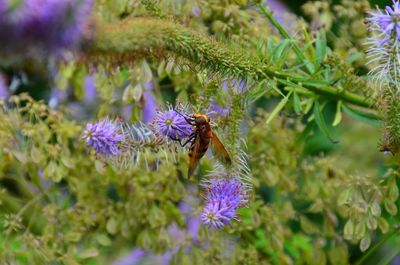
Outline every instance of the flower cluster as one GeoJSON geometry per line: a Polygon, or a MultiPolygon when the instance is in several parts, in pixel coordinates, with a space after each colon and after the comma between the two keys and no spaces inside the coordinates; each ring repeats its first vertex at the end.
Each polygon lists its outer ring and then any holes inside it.
{"type": "Polygon", "coordinates": [[[177,140],[181,140],[191,135],[193,131],[191,126],[185,119],[185,117],[188,117],[188,113],[184,110],[176,110],[170,107],[169,106],[169,110],[163,111],[159,110],[153,119],[152,126],[156,132],[170,139],[177,140]]]}
{"type": "Polygon", "coordinates": [[[385,13],[378,9],[377,12],[372,12],[369,20],[373,27],[381,33],[381,39],[376,42],[377,46],[381,46],[389,42],[392,37],[396,40],[400,40],[400,3],[397,1],[393,1],[393,7],[386,6],[385,13]]]}
{"type": "Polygon", "coordinates": [[[92,7],[92,0],[24,0],[20,1],[0,0],[0,39],[2,40],[0,44],[0,54],[5,55],[8,53],[17,54],[35,58],[38,56],[59,55],[63,50],[73,48],[78,45],[83,37],[88,37],[90,33],[90,15],[92,7]]]}
{"type": "Polygon", "coordinates": [[[213,179],[210,183],[207,188],[207,192],[205,196],[206,204],[201,216],[202,222],[212,228],[221,228],[230,223],[231,220],[235,218],[237,209],[246,205],[248,201],[246,193],[243,187],[243,183],[233,178],[231,179],[213,179]]]}
{"type": "Polygon", "coordinates": [[[208,111],[208,116],[211,118],[224,118],[228,116],[231,110],[231,106],[229,105],[226,107],[225,108],[220,105],[219,105],[213,98],[210,103],[210,107],[208,111]]]}
{"type": "Polygon", "coordinates": [[[88,146],[94,149],[96,153],[108,156],[121,154],[119,149],[118,146],[124,139],[124,136],[119,132],[118,125],[114,122],[106,118],[94,124],[88,123],[84,132],[83,138],[88,146]]]}
{"type": "Polygon", "coordinates": [[[376,12],[371,12],[368,20],[370,29],[375,33],[371,38],[370,36],[368,43],[370,46],[367,51],[370,64],[375,64],[371,72],[377,81],[382,85],[382,81],[388,82],[396,87],[399,87],[399,79],[400,53],[399,47],[400,35],[400,1],[393,1],[393,7],[386,6],[385,13],[378,9],[376,12]]]}
{"type": "MultiPolygon", "coordinates": [[[[137,164],[141,158],[146,159],[146,155],[140,155],[141,152],[152,152],[162,150],[163,147],[169,147],[170,140],[182,140],[193,134],[193,128],[187,120],[190,116],[188,114],[188,109],[178,105],[177,107],[168,109],[164,111],[159,110],[153,120],[151,126],[142,123],[135,125],[131,125],[121,122],[115,122],[105,119],[94,124],[88,124],[83,137],[89,147],[93,148],[97,154],[100,154],[109,161],[116,161],[120,164],[123,163],[128,165],[137,164]]],[[[209,175],[209,181],[204,181],[202,186],[206,189],[205,200],[205,206],[201,215],[201,221],[209,227],[219,229],[230,223],[232,219],[236,219],[238,209],[242,207],[248,203],[248,194],[249,190],[248,177],[249,171],[245,157],[240,156],[235,158],[238,162],[231,173],[226,173],[226,169],[222,164],[216,163],[209,175]]]]}

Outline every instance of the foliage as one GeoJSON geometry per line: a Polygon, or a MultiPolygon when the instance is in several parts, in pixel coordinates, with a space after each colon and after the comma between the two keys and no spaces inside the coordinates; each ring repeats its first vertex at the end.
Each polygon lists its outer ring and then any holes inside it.
{"type": "MultiPolygon", "coordinates": [[[[320,264],[378,263],[390,260],[399,248],[382,247],[388,241],[398,242],[398,167],[400,152],[399,116],[397,20],[390,20],[399,12],[398,5],[384,14],[370,9],[368,1],[311,1],[302,6],[306,19],[278,21],[272,9],[258,1],[152,0],[99,0],[93,5],[91,17],[87,15],[91,1],[79,1],[85,9],[50,18],[64,26],[58,33],[48,31],[49,35],[30,44],[33,36],[27,35],[26,45],[13,46],[7,42],[0,44],[0,89],[5,95],[0,104],[0,225],[0,264],[124,264],[123,256],[129,264],[320,264]],[[188,155],[193,155],[190,138],[197,125],[191,125],[197,116],[193,113],[207,113],[213,134],[218,135],[232,161],[231,166],[214,150],[201,159],[194,178],[187,177],[188,155]],[[72,43],[55,44],[68,30],[72,24],[75,34],[72,43]],[[186,139],[190,145],[182,147],[186,139]]],[[[19,9],[32,3],[38,11],[45,7],[34,0],[26,0],[20,5],[13,1],[0,0],[0,27],[12,32],[21,26],[13,20],[19,9]]],[[[36,21],[47,21],[48,12],[34,13],[36,21]]],[[[29,11],[24,18],[29,22],[29,11]]]]}

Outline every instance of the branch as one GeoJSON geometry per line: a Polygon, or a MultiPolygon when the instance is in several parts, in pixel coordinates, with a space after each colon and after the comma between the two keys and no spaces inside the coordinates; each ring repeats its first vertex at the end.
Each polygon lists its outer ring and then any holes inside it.
{"type": "Polygon", "coordinates": [[[245,51],[238,48],[234,48],[211,39],[193,31],[181,25],[173,23],[167,20],[148,18],[133,18],[106,24],[97,23],[97,33],[89,52],[90,55],[101,56],[114,55],[141,56],[148,56],[157,57],[171,53],[181,56],[204,68],[209,69],[220,74],[258,81],[269,79],[273,79],[282,84],[289,82],[305,88],[318,94],[331,97],[338,100],[342,100],[363,107],[371,107],[373,103],[370,99],[364,98],[356,94],[339,90],[333,87],[317,84],[302,77],[296,77],[289,73],[286,73],[269,65],[254,57],[248,56],[245,51]]]}

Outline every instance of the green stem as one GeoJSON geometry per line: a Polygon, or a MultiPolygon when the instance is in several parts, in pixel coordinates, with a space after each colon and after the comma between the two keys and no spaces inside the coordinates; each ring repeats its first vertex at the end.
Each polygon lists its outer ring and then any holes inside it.
{"type": "Polygon", "coordinates": [[[310,81],[305,77],[294,76],[263,62],[258,58],[247,56],[245,51],[221,43],[199,34],[185,27],[166,20],[150,18],[134,18],[110,23],[97,23],[97,33],[88,52],[90,56],[98,57],[115,58],[119,62],[130,61],[149,57],[158,59],[165,58],[171,54],[177,55],[185,58],[202,68],[208,69],[218,74],[258,81],[275,79],[279,83],[283,84],[283,81],[288,81],[318,94],[328,96],[334,99],[341,100],[363,107],[369,107],[373,105],[372,101],[353,93],[341,91],[325,84],[318,84],[310,81]]]}
{"type": "Polygon", "coordinates": [[[356,262],[355,265],[360,265],[373,253],[380,247],[389,239],[399,231],[400,227],[397,227],[387,234],[377,243],[372,247],[363,255],[361,259],[356,262]]]}

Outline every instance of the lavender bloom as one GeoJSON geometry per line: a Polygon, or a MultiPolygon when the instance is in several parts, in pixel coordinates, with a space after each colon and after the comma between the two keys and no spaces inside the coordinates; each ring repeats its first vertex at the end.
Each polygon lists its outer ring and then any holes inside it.
{"type": "Polygon", "coordinates": [[[49,54],[58,55],[65,49],[73,48],[77,46],[83,37],[88,37],[89,33],[89,20],[92,7],[92,0],[22,0],[14,7],[16,1],[4,0],[0,0],[0,38],[2,41],[0,45],[0,53],[3,54],[11,53],[16,54],[22,54],[33,57],[38,55],[45,56],[49,54]]]}
{"type": "Polygon", "coordinates": [[[3,99],[8,98],[9,94],[10,94],[8,88],[7,84],[6,83],[5,77],[1,74],[0,75],[0,99],[3,99]]]}
{"type": "Polygon", "coordinates": [[[397,1],[393,1],[393,8],[389,6],[386,6],[385,13],[378,9],[376,13],[372,12],[369,21],[373,26],[377,30],[382,33],[381,38],[376,44],[380,47],[388,42],[393,35],[397,40],[400,40],[400,3],[397,1]]]}
{"type": "Polygon", "coordinates": [[[216,103],[214,99],[212,99],[210,103],[210,107],[208,111],[208,116],[211,118],[225,117],[229,115],[231,108],[230,106],[224,108],[220,105],[216,103]]]}
{"type": "Polygon", "coordinates": [[[247,83],[245,80],[239,79],[230,79],[232,80],[227,80],[223,82],[222,81],[221,88],[225,91],[232,90],[235,95],[244,93],[247,89],[247,83]]]}
{"type": "Polygon", "coordinates": [[[154,97],[151,92],[144,92],[144,100],[145,100],[143,109],[142,114],[142,120],[144,123],[148,123],[152,121],[156,115],[157,114],[156,110],[157,106],[157,103],[154,97]]]}
{"type": "Polygon", "coordinates": [[[103,154],[108,156],[111,155],[116,155],[120,154],[120,149],[119,151],[118,146],[124,138],[124,136],[118,132],[118,125],[106,118],[94,124],[88,123],[84,132],[84,136],[82,137],[86,142],[88,146],[93,148],[98,154],[103,154]]]}
{"type": "Polygon", "coordinates": [[[201,11],[199,7],[195,5],[192,7],[192,14],[196,17],[200,17],[201,13],[201,11]]]}
{"type": "MultiPolygon", "coordinates": [[[[185,138],[192,134],[192,126],[187,122],[183,116],[173,109],[171,108],[166,111],[158,111],[156,115],[153,120],[153,126],[157,133],[161,134],[172,139],[176,139],[180,140],[185,138]]],[[[187,115],[186,113],[182,113],[183,115],[187,115]]]]}
{"type": "Polygon", "coordinates": [[[48,104],[51,108],[55,108],[67,98],[67,92],[56,87],[54,87],[51,91],[50,99],[49,100],[48,104]]]}
{"type": "Polygon", "coordinates": [[[206,205],[202,213],[201,218],[203,223],[207,225],[211,228],[215,228],[219,229],[230,223],[231,220],[235,218],[236,214],[236,210],[241,207],[247,203],[246,195],[243,189],[243,184],[235,179],[213,179],[207,188],[206,201],[206,205]]]}
{"type": "Polygon", "coordinates": [[[398,69],[400,66],[400,54],[399,50],[400,30],[400,5],[399,1],[393,1],[393,7],[386,6],[384,13],[378,9],[376,12],[370,12],[371,17],[368,19],[370,30],[378,33],[370,37],[368,43],[370,47],[367,51],[369,60],[369,64],[375,64],[371,72],[378,83],[382,86],[383,83],[389,82],[398,87],[399,83],[398,69]]]}
{"type": "Polygon", "coordinates": [[[143,250],[139,248],[135,248],[134,250],[127,255],[119,259],[112,263],[112,265],[131,265],[136,264],[142,260],[145,256],[147,254],[143,250]]]}
{"type": "Polygon", "coordinates": [[[84,102],[91,105],[92,103],[93,105],[96,101],[96,89],[94,79],[94,75],[87,75],[84,82],[84,102]]]}

